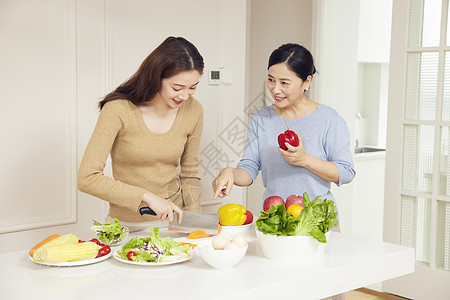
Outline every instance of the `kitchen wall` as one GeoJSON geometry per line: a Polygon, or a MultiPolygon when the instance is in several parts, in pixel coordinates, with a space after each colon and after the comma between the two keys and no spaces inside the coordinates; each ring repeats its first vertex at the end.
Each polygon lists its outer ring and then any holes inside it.
{"type": "MultiPolygon", "coordinates": [[[[354,123],[356,110],[357,96],[357,88],[358,69],[357,65],[358,45],[359,15],[359,0],[345,0],[345,5],[336,1],[324,0],[321,8],[316,11],[321,20],[317,25],[321,34],[319,40],[321,46],[318,55],[319,64],[318,68],[320,76],[318,82],[318,92],[321,102],[334,108],[346,121],[350,134],[350,148],[354,148],[354,123]]],[[[334,183],[331,186],[339,211],[339,218],[341,231],[345,233],[352,233],[353,195],[354,188],[352,183],[337,187],[334,183]]]]}
{"type": "Polygon", "coordinates": [[[365,146],[370,145],[385,148],[386,144],[388,93],[389,69],[391,34],[392,12],[393,0],[359,0],[359,13],[358,54],[357,58],[358,66],[358,87],[357,110],[361,115],[361,119],[356,119],[355,126],[355,131],[358,135],[354,138],[358,140],[360,146],[365,146]]]}
{"type": "MultiPolygon", "coordinates": [[[[2,94],[0,104],[0,120],[2,141],[0,179],[0,244],[5,245],[0,252],[27,248],[53,233],[78,233],[82,239],[93,236],[90,228],[93,219],[102,221],[108,208],[105,202],[76,190],[76,175],[79,163],[98,117],[97,103],[100,98],[135,72],[142,60],[168,35],[183,36],[194,43],[205,58],[206,69],[223,68],[231,71],[231,83],[224,85],[208,85],[206,71],[195,96],[203,104],[205,111],[205,128],[200,153],[203,194],[202,199],[206,210],[215,208],[218,204],[211,206],[211,181],[221,167],[236,163],[241,146],[229,138],[229,131],[245,133],[244,114],[247,18],[247,0],[182,0],[160,1],[131,0],[127,1],[109,0],[104,1],[76,0],[5,0],[0,2],[0,34],[3,46],[0,51],[0,87],[2,94]]],[[[244,203],[244,190],[237,190],[228,200],[237,203],[244,203]]],[[[112,173],[107,167],[106,174],[112,173]]]]}

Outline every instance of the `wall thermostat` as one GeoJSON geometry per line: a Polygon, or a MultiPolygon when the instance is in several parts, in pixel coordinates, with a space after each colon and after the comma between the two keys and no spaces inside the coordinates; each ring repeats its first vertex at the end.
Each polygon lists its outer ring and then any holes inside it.
{"type": "Polygon", "coordinates": [[[215,69],[211,69],[213,70],[209,70],[209,84],[212,85],[217,85],[221,84],[222,78],[221,70],[215,69]]]}

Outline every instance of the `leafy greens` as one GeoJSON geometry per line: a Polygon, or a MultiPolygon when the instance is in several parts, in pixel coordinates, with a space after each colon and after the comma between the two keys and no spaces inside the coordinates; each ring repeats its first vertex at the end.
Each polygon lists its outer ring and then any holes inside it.
{"type": "Polygon", "coordinates": [[[148,262],[160,262],[171,261],[187,257],[189,256],[191,248],[189,246],[176,241],[169,237],[161,238],[159,234],[159,228],[155,227],[149,237],[140,238],[134,237],[123,246],[122,249],[117,252],[121,258],[128,260],[127,255],[128,251],[133,251],[136,255],[131,257],[133,261],[148,262]]]}
{"type": "Polygon", "coordinates": [[[91,230],[96,231],[98,239],[103,243],[110,245],[117,244],[121,242],[126,238],[128,234],[128,230],[120,224],[120,223],[115,217],[114,223],[110,222],[105,222],[107,223],[101,224],[95,220],[92,227],[91,226],[91,230]]]}
{"type": "Polygon", "coordinates": [[[325,233],[331,230],[331,228],[338,225],[337,216],[338,214],[335,207],[334,201],[325,199],[322,200],[320,196],[318,196],[311,202],[306,191],[303,195],[304,201],[303,203],[304,207],[299,217],[296,220],[291,214],[287,214],[285,206],[281,204],[277,206],[272,206],[265,212],[261,212],[261,216],[257,219],[256,224],[259,230],[265,234],[268,234],[280,236],[310,236],[323,243],[327,242],[325,235],[325,233]]]}

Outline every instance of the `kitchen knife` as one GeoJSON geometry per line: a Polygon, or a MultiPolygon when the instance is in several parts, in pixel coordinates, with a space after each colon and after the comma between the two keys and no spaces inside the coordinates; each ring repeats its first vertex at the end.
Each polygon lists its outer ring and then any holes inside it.
{"type": "MultiPolygon", "coordinates": [[[[174,220],[171,222],[169,222],[169,230],[189,233],[196,230],[203,230],[207,234],[218,234],[219,224],[219,214],[215,213],[197,212],[187,211],[183,211],[183,215],[182,220],[180,224],[178,222],[178,216],[176,212],[174,212],[174,220]]],[[[141,215],[147,214],[152,215],[157,215],[151,208],[147,207],[142,207],[139,211],[141,215]]]]}

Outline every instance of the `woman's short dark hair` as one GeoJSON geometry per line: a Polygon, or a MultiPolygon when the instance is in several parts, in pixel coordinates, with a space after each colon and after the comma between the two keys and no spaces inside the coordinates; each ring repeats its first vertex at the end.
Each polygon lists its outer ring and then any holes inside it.
{"type": "Polygon", "coordinates": [[[203,75],[204,63],[203,58],[195,46],[183,37],[171,37],[167,38],[156,48],[152,51],[142,63],[136,73],[110,93],[103,98],[99,103],[100,110],[107,102],[118,99],[126,99],[137,105],[141,104],[152,99],[160,90],[162,85],[162,80],[173,76],[181,72],[186,71],[196,70],[203,75]]]}
{"type": "Polygon", "coordinates": [[[309,50],[302,46],[298,44],[292,43],[287,43],[289,44],[284,44],[272,52],[269,58],[268,68],[276,64],[285,63],[291,71],[295,72],[298,77],[305,81],[309,75],[311,77],[315,74],[316,70],[314,65],[314,61],[312,55],[309,50]]]}

